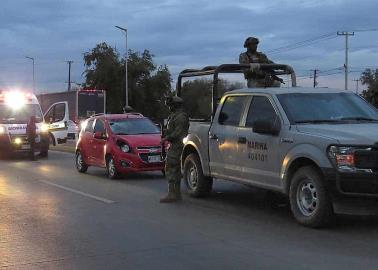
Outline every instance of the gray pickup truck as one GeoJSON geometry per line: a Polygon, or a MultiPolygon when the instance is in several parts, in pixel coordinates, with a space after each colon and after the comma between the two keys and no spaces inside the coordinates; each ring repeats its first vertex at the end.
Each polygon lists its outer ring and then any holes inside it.
{"type": "MultiPolygon", "coordinates": [[[[378,210],[378,111],[359,96],[349,91],[325,88],[292,87],[288,88],[249,88],[231,91],[224,94],[218,104],[215,93],[219,72],[242,72],[249,67],[243,65],[223,65],[214,69],[194,70],[186,70],[180,74],[178,84],[178,94],[181,95],[181,78],[214,74],[213,101],[212,107],[213,111],[210,121],[191,122],[188,136],[184,140],[184,149],[182,155],[182,165],[184,180],[188,187],[189,194],[195,197],[207,196],[212,190],[213,178],[224,179],[279,192],[288,196],[293,216],[302,225],[313,227],[321,227],[329,224],[335,213],[377,214],[378,210]]],[[[290,74],[295,87],[295,74],[290,67],[284,67],[277,75],[290,74]]],[[[263,67],[274,72],[276,65],[271,68],[263,67]]]]}

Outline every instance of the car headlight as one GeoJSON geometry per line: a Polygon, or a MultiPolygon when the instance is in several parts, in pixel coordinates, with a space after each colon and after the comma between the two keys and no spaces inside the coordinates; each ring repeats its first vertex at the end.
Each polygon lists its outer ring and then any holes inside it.
{"type": "Polygon", "coordinates": [[[124,152],[127,153],[131,151],[131,150],[130,146],[124,143],[125,144],[120,145],[120,149],[124,152]]]}
{"type": "Polygon", "coordinates": [[[341,146],[330,146],[328,150],[328,155],[332,161],[333,161],[339,171],[345,171],[347,172],[356,171],[355,162],[355,153],[354,153],[356,149],[355,147],[341,146]]]}
{"type": "Polygon", "coordinates": [[[44,122],[41,126],[41,132],[43,133],[47,133],[49,130],[49,126],[45,123],[44,122]]]}

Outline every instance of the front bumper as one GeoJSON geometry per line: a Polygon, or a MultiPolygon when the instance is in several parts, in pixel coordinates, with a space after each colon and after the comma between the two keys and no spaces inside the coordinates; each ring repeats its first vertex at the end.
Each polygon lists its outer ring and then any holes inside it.
{"type": "MultiPolygon", "coordinates": [[[[30,150],[30,144],[27,139],[27,135],[11,135],[13,136],[5,135],[0,135],[0,153],[4,154],[13,153],[29,152],[30,150]],[[17,138],[21,138],[21,143],[17,144],[13,141],[17,138]]],[[[48,150],[49,148],[49,139],[48,134],[40,134],[38,139],[38,143],[37,141],[34,146],[34,150],[35,152],[48,150]]]]}
{"type": "Polygon", "coordinates": [[[159,171],[164,170],[165,162],[161,160],[154,162],[149,161],[149,156],[160,157],[162,153],[156,152],[158,153],[122,153],[124,152],[115,154],[115,163],[117,170],[121,173],[139,172],[146,171],[159,171]]]}
{"type": "Polygon", "coordinates": [[[339,213],[369,215],[367,214],[378,215],[378,172],[370,173],[343,173],[339,172],[334,169],[323,169],[323,173],[325,176],[327,185],[332,197],[335,212],[339,213]]]}

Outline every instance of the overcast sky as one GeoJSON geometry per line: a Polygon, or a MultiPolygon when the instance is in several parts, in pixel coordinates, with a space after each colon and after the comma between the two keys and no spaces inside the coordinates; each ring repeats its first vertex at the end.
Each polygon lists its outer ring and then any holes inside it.
{"type": "MultiPolygon", "coordinates": [[[[243,0],[232,1],[220,0],[215,1],[203,0],[182,1],[176,0],[108,0],[104,1],[82,0],[1,0],[0,19],[0,87],[32,87],[32,63],[25,56],[34,57],[37,89],[41,92],[63,91],[67,89],[68,69],[67,60],[73,60],[72,71],[72,80],[79,83],[84,81],[82,74],[84,68],[82,58],[84,52],[88,51],[101,41],[117,47],[122,55],[125,51],[125,39],[121,32],[113,26],[118,25],[128,28],[128,45],[130,49],[140,51],[148,49],[153,53],[157,64],[167,64],[175,80],[179,71],[185,68],[199,68],[204,66],[238,62],[238,56],[244,50],[243,44],[246,37],[255,36],[260,39],[259,50],[265,52],[275,63],[287,63],[294,67],[301,85],[311,85],[313,80],[309,78],[313,69],[318,69],[322,72],[318,80],[320,86],[344,88],[344,77],[342,70],[345,54],[345,37],[336,35],[337,31],[378,30],[378,0],[308,0],[253,1],[243,0]],[[321,36],[325,37],[293,50],[275,49],[321,36]]],[[[349,62],[351,69],[349,88],[354,90],[357,83],[351,80],[359,78],[361,70],[367,67],[378,68],[378,31],[360,31],[350,38],[349,62]]]]}

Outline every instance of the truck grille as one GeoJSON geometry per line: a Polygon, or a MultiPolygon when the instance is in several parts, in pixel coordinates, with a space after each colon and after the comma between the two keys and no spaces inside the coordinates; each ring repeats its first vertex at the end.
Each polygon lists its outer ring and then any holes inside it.
{"type": "Polygon", "coordinates": [[[364,169],[370,169],[377,170],[378,168],[378,151],[374,149],[375,150],[359,150],[355,151],[355,165],[357,168],[364,169]]]}

